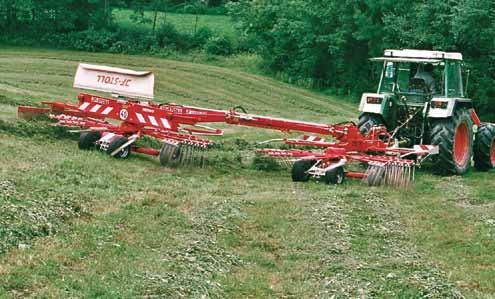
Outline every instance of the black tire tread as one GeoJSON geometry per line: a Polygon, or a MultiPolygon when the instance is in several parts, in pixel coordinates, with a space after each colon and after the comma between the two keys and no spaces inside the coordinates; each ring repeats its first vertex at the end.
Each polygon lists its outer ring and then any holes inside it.
{"type": "Polygon", "coordinates": [[[495,138],[495,124],[489,123],[482,123],[478,129],[475,140],[474,149],[474,165],[477,170],[483,171],[487,171],[493,168],[494,166],[491,161],[491,154],[493,141],[495,138]]]}
{"type": "MultiPolygon", "coordinates": [[[[107,152],[109,155],[128,141],[128,140],[126,137],[122,136],[110,143],[108,147],[107,152]]],[[[129,152],[126,157],[121,157],[120,152],[115,155],[114,157],[121,158],[125,159],[129,157],[130,153],[130,149],[129,147],[129,152]]]]}
{"type": "Polygon", "coordinates": [[[439,154],[435,156],[433,160],[435,172],[442,174],[463,174],[467,172],[470,166],[473,149],[472,142],[472,138],[473,134],[472,129],[472,121],[468,110],[464,109],[457,109],[454,113],[452,117],[444,119],[431,119],[430,144],[439,146],[439,154]],[[458,167],[454,160],[454,141],[456,130],[459,123],[466,121],[468,126],[470,129],[470,139],[471,143],[469,147],[468,159],[467,164],[463,167],[458,167]]]}
{"type": "Polygon", "coordinates": [[[384,122],[382,116],[377,114],[368,113],[364,113],[359,116],[358,126],[360,131],[362,135],[367,135],[370,130],[373,126],[377,126],[384,125],[384,122]]]}
{"type": "Polygon", "coordinates": [[[295,182],[305,182],[309,180],[310,176],[306,172],[314,163],[313,161],[303,160],[297,160],[293,165],[291,172],[292,181],[295,182]]]}
{"type": "Polygon", "coordinates": [[[81,132],[78,144],[79,149],[84,150],[90,150],[95,148],[95,142],[99,140],[101,137],[101,133],[97,131],[88,131],[84,132],[81,132]]]}
{"type": "Polygon", "coordinates": [[[327,171],[325,174],[324,180],[326,184],[339,184],[343,183],[344,179],[345,179],[343,167],[338,167],[337,168],[327,171]],[[341,175],[342,175],[343,178],[341,182],[339,182],[338,176],[341,175]]]}
{"type": "Polygon", "coordinates": [[[164,166],[174,168],[178,167],[181,161],[180,153],[181,151],[181,146],[167,143],[164,143],[161,149],[159,159],[160,157],[160,162],[162,166],[164,166]]]}

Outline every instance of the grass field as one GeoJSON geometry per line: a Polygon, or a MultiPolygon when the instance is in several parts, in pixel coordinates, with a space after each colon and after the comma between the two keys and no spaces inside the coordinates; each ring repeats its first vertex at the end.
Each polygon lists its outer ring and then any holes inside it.
{"type": "MultiPolygon", "coordinates": [[[[174,25],[179,32],[192,33],[196,25],[196,29],[203,27],[209,28],[214,32],[218,34],[233,37],[235,36],[235,30],[230,18],[231,17],[220,15],[198,15],[164,12],[159,12],[157,19],[157,27],[164,22],[168,22],[174,25]]],[[[132,11],[123,9],[115,9],[112,13],[117,24],[123,27],[131,27],[142,26],[142,28],[147,28],[151,30],[152,26],[152,23],[145,23],[138,25],[131,19],[132,11]]],[[[145,12],[145,17],[151,20],[153,19],[153,12],[145,12]]]]}
{"type": "Polygon", "coordinates": [[[412,190],[364,187],[359,181],[349,181],[338,187],[311,182],[304,184],[291,183],[288,171],[263,172],[254,170],[249,163],[252,142],[281,135],[263,130],[226,127],[226,136],[218,140],[223,146],[211,153],[209,165],[204,169],[170,169],[161,167],[156,159],[138,155],[122,162],[97,152],[86,152],[77,150],[77,137],[42,122],[23,122],[15,119],[15,105],[36,104],[43,100],[74,100],[77,93],[71,86],[78,61],[156,71],[156,98],[162,102],[175,102],[214,108],[227,108],[242,104],[249,112],[313,121],[333,123],[356,118],[356,106],[259,76],[232,69],[148,57],[0,47],[0,297],[190,297],[268,298],[272,297],[385,298],[489,298],[495,295],[495,173],[470,172],[466,177],[436,177],[425,170],[420,172],[412,190]]]}

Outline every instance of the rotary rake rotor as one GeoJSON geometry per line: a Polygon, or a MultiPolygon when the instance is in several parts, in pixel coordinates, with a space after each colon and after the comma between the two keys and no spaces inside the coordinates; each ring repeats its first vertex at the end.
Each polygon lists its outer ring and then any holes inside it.
{"type": "Polygon", "coordinates": [[[164,141],[162,147],[160,151],[160,163],[165,166],[173,167],[184,166],[190,166],[203,167],[205,164],[205,154],[206,150],[204,147],[193,144],[185,143],[184,142],[180,143],[172,141],[164,141]]]}
{"type": "Polygon", "coordinates": [[[408,188],[414,179],[415,168],[413,164],[405,162],[399,162],[395,161],[393,162],[384,163],[376,162],[370,162],[365,174],[364,181],[370,186],[376,186],[385,185],[408,188]]]}
{"type": "Polygon", "coordinates": [[[262,149],[258,152],[278,159],[290,167],[293,181],[306,181],[312,178],[320,179],[330,184],[341,184],[346,177],[361,179],[371,186],[387,185],[407,187],[414,178],[414,168],[430,155],[438,152],[437,146],[419,145],[412,148],[395,147],[385,127],[375,127],[365,136],[360,133],[358,127],[352,122],[336,124],[322,124],[249,114],[243,109],[219,110],[174,104],[160,104],[152,102],[154,78],[151,72],[138,72],[116,68],[80,64],[77,69],[74,87],[120,94],[112,97],[80,93],[77,104],[60,102],[44,101],[45,108],[22,106],[18,107],[18,115],[27,118],[37,114],[46,114],[60,125],[80,132],[79,147],[84,150],[98,149],[118,158],[127,158],[132,152],[160,157],[160,163],[168,167],[191,166],[204,167],[206,160],[206,151],[214,143],[202,136],[223,136],[222,130],[205,126],[205,124],[220,123],[276,130],[284,132],[300,132],[317,135],[307,135],[297,139],[280,139],[285,143],[293,147],[314,148],[314,150],[296,149],[285,150],[277,149],[262,149]],[[161,148],[140,145],[140,140],[145,136],[161,142],[161,148]],[[368,168],[363,171],[351,171],[353,165],[363,165],[368,168]],[[332,141],[325,141],[322,136],[331,137],[332,141]]]}

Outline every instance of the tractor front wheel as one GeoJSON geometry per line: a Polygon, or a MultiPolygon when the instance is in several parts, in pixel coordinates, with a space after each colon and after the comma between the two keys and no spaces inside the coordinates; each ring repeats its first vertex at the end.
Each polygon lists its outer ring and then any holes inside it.
{"type": "Polygon", "coordinates": [[[362,134],[366,136],[373,126],[383,126],[384,122],[382,116],[377,114],[368,113],[364,113],[359,116],[359,121],[358,123],[359,129],[361,133],[362,134]]]}
{"type": "Polygon", "coordinates": [[[430,135],[431,145],[439,145],[439,154],[433,157],[434,167],[435,171],[442,174],[455,174],[462,175],[468,171],[471,163],[473,144],[473,138],[472,121],[468,109],[457,109],[451,117],[444,119],[433,119],[431,122],[431,131],[430,135]]]}
{"type": "Polygon", "coordinates": [[[495,167],[495,124],[487,123],[482,123],[478,129],[476,136],[474,148],[474,164],[477,170],[483,171],[487,171],[495,167]]]}

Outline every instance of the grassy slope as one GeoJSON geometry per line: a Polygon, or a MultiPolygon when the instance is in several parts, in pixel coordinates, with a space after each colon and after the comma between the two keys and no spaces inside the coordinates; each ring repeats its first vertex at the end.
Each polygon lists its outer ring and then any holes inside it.
{"type": "Polygon", "coordinates": [[[157,74],[156,91],[158,100],[225,109],[241,103],[249,112],[325,122],[337,122],[354,118],[356,108],[339,101],[258,76],[223,68],[145,57],[58,51],[0,48],[0,232],[0,288],[0,295],[20,296],[31,295],[58,297],[105,297],[150,295],[199,297],[201,293],[214,297],[274,297],[347,296],[414,297],[428,294],[438,297],[450,297],[458,292],[473,297],[494,293],[495,181],[492,174],[472,172],[466,177],[440,178],[421,172],[414,188],[406,192],[365,187],[355,180],[337,188],[316,183],[292,184],[287,172],[260,172],[236,161],[236,139],[241,138],[250,142],[281,135],[261,130],[228,127],[224,148],[212,158],[217,164],[204,169],[168,169],[160,167],[155,159],[137,155],[126,161],[112,159],[100,153],[79,151],[75,140],[48,126],[19,122],[13,118],[15,104],[33,104],[45,99],[73,100],[78,92],[70,88],[77,61],[111,64],[139,69],[153,69],[157,74]]]}
{"type": "MultiPolygon", "coordinates": [[[[191,14],[168,13],[159,12],[157,19],[158,26],[166,21],[172,24],[181,32],[185,32],[192,33],[195,28],[207,27],[215,33],[231,37],[235,37],[235,31],[233,25],[228,16],[218,15],[198,15],[198,16],[191,14]]],[[[132,10],[116,9],[113,12],[114,17],[118,25],[125,27],[134,27],[137,25],[131,20],[132,10]]],[[[145,11],[145,17],[151,20],[154,18],[153,12],[145,11]]],[[[145,23],[138,26],[150,29],[152,28],[152,23],[145,23]]]]}

